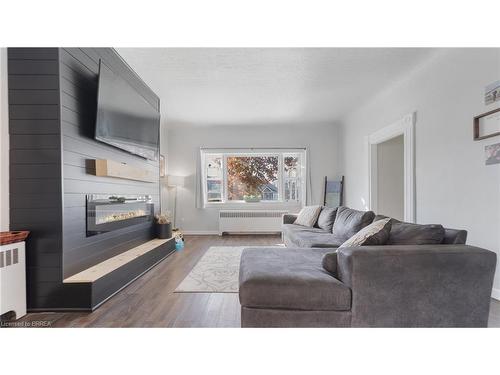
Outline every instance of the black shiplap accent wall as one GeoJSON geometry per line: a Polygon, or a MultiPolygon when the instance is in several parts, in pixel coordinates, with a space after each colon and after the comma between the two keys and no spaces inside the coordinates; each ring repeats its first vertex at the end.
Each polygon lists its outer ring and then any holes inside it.
{"type": "Polygon", "coordinates": [[[159,168],[158,163],[141,158],[94,140],[98,71],[99,59],[123,78],[149,102],[155,109],[159,110],[159,99],[127,65],[113,49],[105,48],[66,48],[60,50],[61,110],[62,153],[63,167],[63,264],[64,278],[69,276],[142,243],[152,238],[150,222],[108,233],[86,238],[85,213],[85,194],[147,194],[152,195],[156,211],[159,211],[159,168]],[[158,176],[157,181],[153,183],[93,176],[86,160],[98,158],[110,159],[154,171],[158,176]]]}
{"type": "Polygon", "coordinates": [[[10,224],[11,230],[30,230],[31,234],[26,246],[27,264],[27,293],[29,305],[51,304],[50,297],[58,293],[63,272],[62,258],[62,182],[59,77],[59,51],[55,48],[21,48],[8,50],[9,125],[10,141],[10,224]]]}
{"type": "Polygon", "coordinates": [[[159,211],[159,174],[158,162],[148,161],[94,140],[98,70],[99,59],[124,78],[155,108],[159,111],[159,99],[130,68],[112,48],[8,48],[10,148],[10,214],[11,230],[32,230],[27,246],[28,307],[32,310],[86,307],[90,305],[91,292],[88,285],[63,284],[62,279],[153,238],[150,224],[142,224],[109,233],[86,238],[85,209],[85,194],[151,194],[155,205],[155,211],[159,211]],[[158,174],[157,181],[153,183],[94,176],[87,160],[105,158],[152,170],[158,174]]]}

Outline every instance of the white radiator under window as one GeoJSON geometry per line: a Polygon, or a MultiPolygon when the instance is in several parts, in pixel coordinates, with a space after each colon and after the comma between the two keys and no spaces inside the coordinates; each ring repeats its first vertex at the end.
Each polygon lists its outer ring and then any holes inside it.
{"type": "Polygon", "coordinates": [[[277,210],[221,210],[219,213],[219,235],[226,233],[274,233],[281,232],[282,216],[289,211],[277,210]]]}

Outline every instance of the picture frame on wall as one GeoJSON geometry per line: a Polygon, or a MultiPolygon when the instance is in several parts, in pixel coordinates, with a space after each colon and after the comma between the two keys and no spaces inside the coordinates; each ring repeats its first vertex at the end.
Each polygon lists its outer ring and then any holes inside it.
{"type": "Polygon", "coordinates": [[[166,158],[164,155],[160,155],[159,162],[160,173],[160,177],[166,177],[166,158]]]}
{"type": "Polygon", "coordinates": [[[499,80],[492,83],[485,87],[485,91],[484,98],[485,105],[493,104],[495,102],[500,101],[500,80],[499,80]]]}
{"type": "Polygon", "coordinates": [[[495,144],[485,146],[485,165],[489,165],[500,164],[500,142],[495,144]]]}
{"type": "Polygon", "coordinates": [[[476,141],[500,135],[500,108],[498,108],[493,110],[474,117],[473,122],[473,139],[476,141]]]}

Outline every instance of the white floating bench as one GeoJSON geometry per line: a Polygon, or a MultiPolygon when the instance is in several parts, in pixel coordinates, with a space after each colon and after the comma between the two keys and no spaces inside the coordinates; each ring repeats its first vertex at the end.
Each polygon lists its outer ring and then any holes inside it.
{"type": "Polygon", "coordinates": [[[93,282],[100,278],[121,267],[133,260],[151,251],[168,242],[171,239],[155,239],[131,249],[114,257],[108,259],[68,278],[64,279],[63,283],[72,283],[93,282]]]}
{"type": "Polygon", "coordinates": [[[154,239],[124,252],[95,265],[63,280],[63,284],[72,285],[79,284],[86,287],[82,290],[88,293],[88,309],[93,310],[120,290],[122,289],[151,268],[175,250],[175,240],[173,237],[168,239],[154,239]]]}

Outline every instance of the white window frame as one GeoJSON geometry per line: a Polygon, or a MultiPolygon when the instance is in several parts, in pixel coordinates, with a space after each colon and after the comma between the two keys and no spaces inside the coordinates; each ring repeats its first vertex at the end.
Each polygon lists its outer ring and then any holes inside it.
{"type": "Polygon", "coordinates": [[[208,208],[248,208],[261,209],[265,208],[272,209],[274,208],[279,209],[285,208],[290,209],[302,208],[306,203],[307,185],[307,151],[305,148],[267,149],[263,148],[249,149],[218,149],[202,148],[200,151],[201,164],[202,194],[203,207],[208,208]],[[228,201],[227,174],[227,157],[250,157],[254,156],[278,156],[279,169],[278,178],[278,201],[264,201],[252,203],[241,201],[228,201]],[[300,201],[284,201],[284,195],[285,191],[284,182],[284,157],[290,154],[299,154],[300,160],[300,180],[301,184],[300,189],[300,201]],[[207,202],[207,184],[206,155],[221,155],[222,159],[222,184],[221,188],[222,192],[222,202],[207,202]]]}

